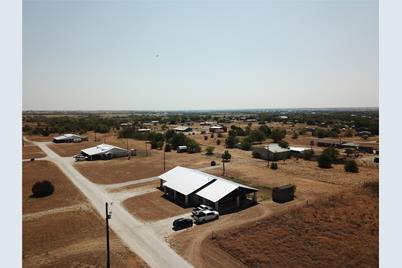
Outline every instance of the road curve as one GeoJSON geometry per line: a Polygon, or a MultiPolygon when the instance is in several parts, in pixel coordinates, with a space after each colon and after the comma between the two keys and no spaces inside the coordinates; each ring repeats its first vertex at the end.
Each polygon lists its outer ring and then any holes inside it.
{"type": "MultiPolygon", "coordinates": [[[[110,227],[123,242],[134,252],[139,256],[151,267],[169,268],[170,267],[174,268],[178,267],[182,268],[191,267],[193,266],[180,256],[164,241],[152,230],[150,226],[144,224],[131,215],[118,201],[112,205],[112,218],[110,221],[110,227]]],[[[67,176],[78,189],[85,195],[92,205],[103,218],[105,215],[105,202],[112,200],[107,192],[97,185],[91,182],[80,173],[73,167],[73,158],[65,158],[61,157],[48,147],[49,142],[39,142],[29,141],[39,147],[48,156],[47,160],[55,163],[67,176]]]]}

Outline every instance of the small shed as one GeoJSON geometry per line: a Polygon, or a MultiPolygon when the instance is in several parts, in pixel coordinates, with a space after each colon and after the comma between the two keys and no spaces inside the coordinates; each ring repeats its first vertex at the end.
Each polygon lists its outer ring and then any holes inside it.
{"type": "Polygon", "coordinates": [[[253,152],[256,152],[259,158],[271,161],[276,161],[285,159],[289,158],[290,154],[290,150],[287,148],[283,148],[279,146],[280,145],[276,143],[272,143],[264,146],[253,146],[252,149],[253,152]]]}
{"type": "Polygon", "coordinates": [[[296,185],[289,184],[287,185],[280,186],[278,187],[274,187],[272,190],[272,200],[275,202],[279,203],[283,203],[288,202],[294,200],[295,186],[296,185]]]}
{"type": "Polygon", "coordinates": [[[188,150],[187,146],[178,146],[177,149],[177,153],[186,152],[187,152],[187,148],[188,150]]]}

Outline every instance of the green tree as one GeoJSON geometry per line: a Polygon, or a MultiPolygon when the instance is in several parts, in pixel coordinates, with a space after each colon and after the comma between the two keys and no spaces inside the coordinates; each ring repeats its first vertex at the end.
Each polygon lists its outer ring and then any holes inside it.
{"type": "Polygon", "coordinates": [[[266,137],[265,136],[264,132],[263,132],[259,130],[254,130],[250,131],[249,135],[250,141],[255,141],[259,142],[264,141],[266,137]]]}
{"type": "Polygon", "coordinates": [[[187,138],[186,142],[187,150],[190,153],[197,153],[201,151],[201,148],[198,142],[190,138],[187,138]]]}
{"type": "Polygon", "coordinates": [[[226,162],[230,161],[231,157],[231,155],[228,150],[225,150],[223,154],[222,155],[222,159],[225,163],[226,162]]]}
{"type": "Polygon", "coordinates": [[[289,147],[289,143],[285,141],[281,141],[277,144],[281,147],[284,148],[288,148],[289,147]]]}
{"type": "Polygon", "coordinates": [[[237,137],[233,135],[229,135],[225,140],[225,144],[227,148],[234,148],[238,142],[239,141],[237,137]]]}
{"type": "Polygon", "coordinates": [[[285,136],[286,135],[286,131],[279,129],[274,129],[273,131],[272,129],[271,135],[270,137],[272,138],[274,142],[278,142],[282,140],[285,136]]]}
{"type": "Polygon", "coordinates": [[[319,158],[318,159],[318,166],[321,168],[331,168],[332,166],[332,161],[330,156],[326,154],[321,154],[319,158]]]}
{"type": "Polygon", "coordinates": [[[268,126],[264,124],[265,125],[261,125],[259,128],[259,130],[263,132],[265,135],[267,137],[271,135],[271,130],[268,126]]]}
{"type": "Polygon", "coordinates": [[[336,163],[336,160],[337,162],[339,155],[339,151],[335,148],[331,147],[327,147],[329,148],[324,149],[322,153],[322,155],[325,155],[329,157],[331,161],[331,163],[336,163]]]}

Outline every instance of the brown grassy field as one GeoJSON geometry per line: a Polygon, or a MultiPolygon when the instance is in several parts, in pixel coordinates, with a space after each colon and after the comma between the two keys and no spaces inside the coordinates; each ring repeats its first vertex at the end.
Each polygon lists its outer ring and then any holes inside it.
{"type": "Polygon", "coordinates": [[[38,158],[45,157],[46,155],[40,148],[34,145],[28,144],[24,144],[24,145],[22,148],[22,159],[38,158]]]}
{"type": "Polygon", "coordinates": [[[160,186],[160,181],[158,180],[153,180],[155,181],[146,182],[125,186],[118,188],[114,188],[109,191],[110,192],[115,193],[113,192],[118,192],[130,190],[136,189],[137,190],[148,189],[152,188],[156,188],[160,186]]]}
{"type": "Polygon", "coordinates": [[[123,204],[127,209],[130,213],[146,222],[150,222],[159,220],[183,214],[187,212],[191,211],[191,208],[182,208],[181,206],[177,205],[171,201],[166,199],[162,196],[164,192],[158,191],[130,198],[124,201],[123,204]]]}
{"type": "MultiPolygon", "coordinates": [[[[135,156],[128,160],[125,158],[118,158],[106,161],[102,160],[94,161],[86,161],[78,162],[74,165],[81,173],[93,182],[103,184],[117,183],[151,177],[159,175],[163,173],[163,152],[158,150],[152,150],[148,157],[144,156],[135,156]]],[[[174,151],[166,153],[166,171],[178,165],[191,168],[199,168],[211,166],[210,165],[211,160],[219,161],[219,158],[215,156],[207,156],[201,153],[194,154],[182,153],[177,153],[174,151]]]]}
{"type": "Polygon", "coordinates": [[[23,164],[22,177],[23,187],[22,191],[23,197],[22,203],[23,207],[23,214],[36,212],[56,208],[77,204],[85,200],[84,196],[80,193],[64,174],[60,170],[56,165],[49,161],[38,160],[31,162],[24,162],[23,164]],[[51,182],[55,189],[54,193],[50,196],[41,198],[30,198],[32,185],[36,182],[46,180],[51,182]]]}
{"type": "MultiPolygon", "coordinates": [[[[23,267],[104,267],[106,260],[105,247],[104,221],[93,210],[83,212],[77,211],[60,213],[30,221],[23,221],[23,267]]],[[[137,256],[129,251],[112,232],[111,237],[111,265],[114,267],[146,267],[146,264],[137,256]]]]}
{"type": "Polygon", "coordinates": [[[216,234],[214,239],[208,241],[228,253],[233,257],[249,267],[378,267],[378,226],[379,222],[378,201],[378,194],[366,189],[360,189],[355,191],[346,193],[285,214],[261,220],[251,224],[216,234]]]}

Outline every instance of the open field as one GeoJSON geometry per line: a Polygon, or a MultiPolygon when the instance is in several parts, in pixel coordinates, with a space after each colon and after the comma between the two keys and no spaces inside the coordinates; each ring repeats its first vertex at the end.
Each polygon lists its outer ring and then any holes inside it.
{"type": "MultiPolygon", "coordinates": [[[[23,267],[104,267],[106,260],[105,248],[106,248],[104,221],[92,210],[90,211],[77,211],[60,213],[28,221],[23,221],[23,267]]],[[[115,267],[146,267],[145,263],[123,245],[115,235],[111,232],[110,246],[111,252],[111,264],[115,267]]]]}
{"type": "Polygon", "coordinates": [[[31,162],[23,162],[23,177],[22,181],[23,187],[22,191],[23,197],[22,201],[23,209],[23,214],[36,212],[51,209],[67,206],[74,205],[84,201],[84,197],[58,168],[56,165],[49,161],[38,160],[31,162]],[[55,188],[54,192],[51,196],[40,198],[30,198],[31,193],[32,195],[31,189],[34,183],[42,180],[47,180],[51,182],[55,188]]]}
{"type": "Polygon", "coordinates": [[[223,250],[242,263],[250,267],[324,267],[329,265],[333,267],[378,267],[378,226],[379,222],[378,205],[378,193],[374,193],[367,189],[360,189],[355,191],[342,194],[286,214],[269,218],[216,234],[213,240],[209,239],[208,242],[223,250]]]}
{"type": "Polygon", "coordinates": [[[34,145],[30,144],[24,144],[24,145],[22,148],[22,159],[38,158],[45,157],[46,155],[40,148],[34,145]]]}
{"type": "MultiPolygon", "coordinates": [[[[75,166],[80,172],[94,183],[107,184],[124,182],[128,181],[157,176],[163,173],[163,152],[159,150],[152,150],[148,157],[144,156],[133,156],[129,161],[126,157],[109,160],[87,161],[83,161],[75,163],[75,166]]],[[[219,161],[220,158],[213,156],[207,156],[201,153],[192,154],[184,153],[177,153],[174,151],[166,153],[166,171],[178,165],[191,168],[196,168],[209,167],[212,160],[219,161]]]]}
{"type": "Polygon", "coordinates": [[[123,204],[127,209],[130,213],[144,221],[149,222],[155,221],[183,214],[191,211],[191,208],[183,208],[179,205],[177,205],[171,201],[166,199],[162,196],[164,192],[158,191],[130,198],[124,201],[123,204]]]}

